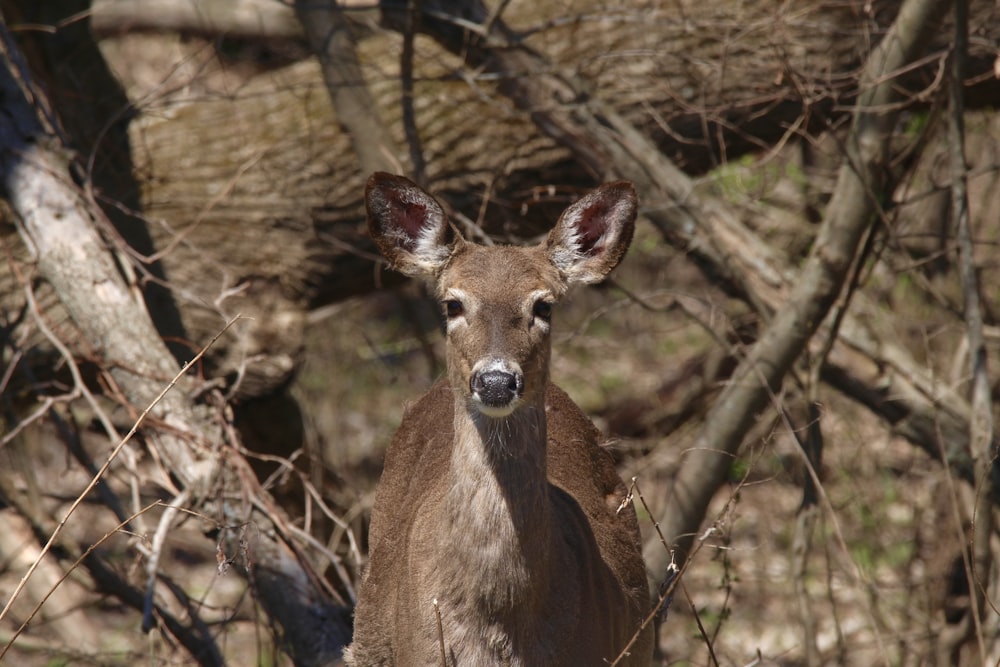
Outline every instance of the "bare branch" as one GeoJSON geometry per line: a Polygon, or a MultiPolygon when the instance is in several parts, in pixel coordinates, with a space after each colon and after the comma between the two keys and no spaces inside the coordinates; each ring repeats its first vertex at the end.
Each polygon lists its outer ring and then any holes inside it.
{"type": "MultiPolygon", "coordinates": [[[[44,276],[53,285],[73,318],[107,361],[112,375],[133,405],[149,405],[163,384],[176,373],[176,365],[141,304],[137,302],[122,279],[93,224],[91,214],[71,179],[70,152],[43,129],[17,81],[31,81],[6,27],[0,29],[0,38],[7,66],[0,70],[0,83],[7,111],[0,124],[0,185],[19,218],[19,232],[35,257],[44,276]]],[[[191,450],[194,419],[178,394],[167,395],[153,414],[173,429],[158,438],[160,453],[187,485],[206,475],[204,465],[196,460],[191,450]]]]}
{"type": "Polygon", "coordinates": [[[414,40],[419,26],[420,8],[420,0],[408,0],[406,25],[403,34],[403,42],[400,59],[401,99],[402,121],[407,142],[414,181],[424,188],[428,187],[426,172],[426,163],[419,131],[416,122],[414,102],[414,40]]]}
{"type": "MultiPolygon", "coordinates": [[[[842,166],[814,248],[785,305],[779,309],[762,337],[750,350],[708,415],[694,447],[687,452],[676,479],[670,509],[661,523],[681,554],[686,554],[712,496],[725,475],[731,459],[758,413],[767,404],[769,392],[777,389],[789,368],[803,350],[837,298],[866,228],[873,223],[878,209],[878,198],[885,189],[887,176],[882,168],[888,158],[888,139],[899,111],[872,112],[871,108],[884,108],[898,99],[898,90],[886,74],[900,69],[917,56],[925,45],[928,33],[945,10],[947,3],[924,0],[909,0],[903,4],[889,34],[870,56],[862,75],[862,89],[847,142],[847,163],[842,166]]],[[[647,564],[655,573],[663,570],[667,563],[656,550],[646,552],[647,564]]]]}
{"type": "Polygon", "coordinates": [[[302,27],[288,3],[273,0],[94,0],[90,19],[94,30],[99,34],[109,34],[147,30],[172,30],[189,33],[267,38],[303,38],[302,27]]]}
{"type": "MultiPolygon", "coordinates": [[[[284,536],[274,533],[268,513],[256,512],[253,505],[229,502],[247,488],[236,472],[240,469],[235,458],[224,467],[219,453],[223,437],[219,419],[196,412],[190,399],[192,386],[157,333],[142,302],[125,283],[95,225],[96,212],[82,196],[72,177],[73,155],[61,138],[43,128],[34,104],[45,96],[33,88],[21,57],[5,26],[0,25],[0,45],[5,56],[0,78],[5,113],[0,116],[0,187],[17,216],[16,225],[45,279],[52,285],[66,309],[83,333],[82,347],[91,346],[130,406],[150,406],[136,418],[131,434],[141,425],[153,452],[169,468],[160,483],[171,488],[171,477],[198,503],[209,497],[222,505],[207,512],[221,517],[223,526],[238,526],[250,521],[261,531],[259,540],[252,540],[247,548],[256,549],[251,581],[257,585],[263,607],[284,629],[292,650],[301,665],[329,665],[337,662],[350,633],[349,618],[313,575],[304,559],[293,553],[284,536]]],[[[128,436],[120,441],[104,467],[93,479],[88,490],[103,476],[109,463],[128,440],[128,436]]],[[[95,578],[112,576],[90,559],[88,567],[95,578]]],[[[48,546],[59,539],[64,521],[50,533],[48,546]]],[[[143,607],[142,594],[131,590],[129,596],[138,595],[137,609],[143,607]]]]}
{"type": "Polygon", "coordinates": [[[971,623],[964,624],[969,632],[974,632],[981,663],[987,663],[983,621],[992,562],[991,541],[994,531],[994,469],[996,455],[991,384],[988,376],[983,317],[969,216],[968,193],[968,168],[965,154],[964,105],[963,83],[965,79],[968,38],[968,0],[955,0],[955,42],[950,61],[948,127],[950,154],[952,219],[957,228],[959,260],[971,377],[971,399],[972,413],[969,421],[971,456],[976,463],[977,489],[973,516],[971,568],[965,573],[969,580],[971,623]]]}
{"type": "Polygon", "coordinates": [[[351,140],[363,173],[386,171],[397,173],[404,171],[400,158],[402,153],[379,117],[377,107],[368,88],[358,59],[352,25],[346,20],[344,8],[334,0],[295,0],[296,11],[305,30],[310,46],[319,59],[327,89],[331,97],[338,121],[351,140]]]}

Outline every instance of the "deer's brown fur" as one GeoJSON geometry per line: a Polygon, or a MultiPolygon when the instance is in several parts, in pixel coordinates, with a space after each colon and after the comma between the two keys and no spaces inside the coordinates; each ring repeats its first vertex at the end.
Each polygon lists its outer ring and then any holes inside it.
{"type": "MultiPolygon", "coordinates": [[[[447,665],[599,665],[616,658],[639,628],[650,607],[634,509],[617,510],[626,492],[596,429],[562,390],[549,383],[549,310],[572,283],[600,281],[619,261],[631,238],[636,202],[631,185],[621,182],[604,186],[568,209],[546,241],[533,248],[485,247],[465,242],[446,243],[447,223],[436,201],[406,179],[376,173],[368,186],[369,227],[385,256],[402,272],[431,279],[448,312],[448,375],[408,409],[388,452],[373,511],[369,539],[371,559],[359,593],[349,665],[441,665],[443,652],[447,665]]],[[[651,662],[652,635],[646,628],[621,665],[647,665],[651,662]]]]}

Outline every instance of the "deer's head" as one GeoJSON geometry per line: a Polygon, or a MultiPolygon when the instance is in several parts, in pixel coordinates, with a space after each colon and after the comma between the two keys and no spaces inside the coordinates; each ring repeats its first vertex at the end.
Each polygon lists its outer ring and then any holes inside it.
{"type": "Polygon", "coordinates": [[[525,404],[541,405],[548,380],[550,349],[550,326],[553,309],[573,283],[596,283],[604,279],[624,256],[632,237],[638,201],[633,186],[624,180],[603,185],[567,208],[545,240],[533,247],[485,246],[467,242],[449,226],[443,209],[434,198],[406,178],[379,172],[372,175],[365,190],[369,232],[392,267],[405,274],[430,281],[441,304],[447,321],[447,368],[452,388],[463,395],[469,407],[489,417],[504,418],[525,404]]]}

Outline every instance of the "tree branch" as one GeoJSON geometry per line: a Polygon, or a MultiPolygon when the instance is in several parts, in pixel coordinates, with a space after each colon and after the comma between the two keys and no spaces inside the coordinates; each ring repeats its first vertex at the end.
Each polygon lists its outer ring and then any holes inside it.
{"type": "MultiPolygon", "coordinates": [[[[0,45],[6,65],[0,71],[0,93],[5,101],[6,112],[0,119],[0,187],[18,216],[18,230],[42,272],[98,354],[105,358],[111,375],[133,405],[149,405],[162,387],[177,372],[177,366],[138,299],[128,289],[94,226],[91,211],[71,177],[71,152],[57,136],[45,130],[26,94],[35,100],[43,98],[41,92],[30,87],[30,79],[18,50],[5,27],[0,27],[0,45]]],[[[156,438],[158,451],[185,486],[204,478],[212,464],[207,458],[199,461],[192,450],[197,422],[178,391],[165,397],[153,414],[169,427],[156,438]]]]}
{"type": "Polygon", "coordinates": [[[952,219],[957,228],[959,267],[963,297],[971,381],[971,399],[972,413],[969,422],[970,455],[975,464],[977,486],[972,516],[971,568],[965,573],[969,580],[971,622],[964,623],[969,633],[974,633],[981,663],[987,662],[983,622],[992,561],[991,542],[994,531],[994,470],[997,448],[994,432],[992,394],[987,367],[987,354],[983,332],[983,317],[968,206],[968,169],[965,152],[964,109],[963,87],[968,39],[968,0],[955,0],[955,39],[950,61],[948,127],[949,160],[951,175],[951,207],[952,219]]]}
{"type": "Polygon", "coordinates": [[[311,49],[318,56],[327,90],[331,97],[337,119],[350,139],[364,174],[380,171],[400,173],[404,171],[401,160],[402,152],[379,117],[378,109],[367,86],[358,58],[351,24],[347,21],[343,7],[335,0],[296,0],[295,7],[311,49]]]}
{"type": "MultiPolygon", "coordinates": [[[[50,283],[85,339],[77,344],[100,361],[130,406],[148,406],[178,371],[178,365],[155,330],[139,295],[130,291],[95,226],[96,207],[85,200],[73,178],[73,154],[52,125],[43,126],[37,110],[46,96],[33,86],[18,49],[4,25],[0,24],[0,51],[4,56],[0,74],[0,96],[4,101],[4,113],[0,115],[0,189],[16,215],[16,226],[44,278],[50,283]]],[[[243,468],[235,460],[223,465],[219,450],[224,438],[218,419],[196,412],[189,398],[194,387],[187,378],[179,378],[178,387],[165,393],[150,412],[153,422],[142,425],[147,442],[167,468],[159,483],[169,489],[177,482],[199,500],[219,498],[225,507],[209,508],[206,513],[219,515],[224,526],[252,525],[264,536],[250,570],[257,574],[259,601],[284,632],[300,665],[335,665],[351,630],[346,613],[332,614],[328,610],[343,611],[310,574],[302,558],[288,556],[292,549],[274,527],[269,514],[236,502],[236,509],[228,508],[231,498],[242,498],[247,488],[238,474],[243,468]],[[316,618],[321,618],[328,631],[302,636],[301,628],[316,628],[316,618]]]]}
{"type": "MultiPolygon", "coordinates": [[[[617,111],[589,94],[582,79],[557,74],[537,52],[509,46],[518,43],[515,36],[498,20],[495,33],[468,32],[460,39],[456,26],[483,19],[469,4],[442,3],[461,21],[424,20],[421,25],[448,49],[464,53],[471,65],[503,76],[502,90],[533,119],[541,131],[564,144],[600,178],[617,177],[631,179],[646,196],[643,213],[659,228],[666,238],[689,255],[724,289],[750,302],[761,317],[774,320],[746,357],[713,409],[695,448],[688,454],[675,487],[675,502],[663,524],[665,533],[686,548],[752,420],[806,345],[836,298],[863,232],[873,223],[887,185],[888,139],[898,113],[899,90],[895,76],[904,71],[926,45],[936,18],[945,10],[945,3],[913,0],[904,4],[890,30],[870,56],[864,70],[847,149],[848,155],[811,256],[802,272],[792,271],[774,248],[764,244],[738,220],[731,207],[720,200],[697,192],[691,179],[667,159],[659,148],[617,111]],[[509,45],[503,49],[490,49],[490,39],[509,45]]],[[[653,572],[663,571],[668,555],[654,543],[645,555],[653,572]]],[[[908,357],[901,349],[879,340],[880,353],[908,357]]],[[[859,329],[849,315],[842,325],[847,332],[859,329]]]]}
{"type": "MultiPolygon", "coordinates": [[[[837,183],[813,249],[785,305],[779,309],[762,337],[748,352],[709,414],[693,448],[687,452],[673,486],[672,504],[660,524],[684,561],[714,492],[723,479],[747,431],[822,322],[839,293],[865,230],[875,221],[880,199],[886,190],[889,141],[898,113],[893,104],[900,98],[892,75],[921,53],[930,31],[947,8],[947,3],[929,0],[906,0],[888,34],[871,55],[862,73],[861,90],[847,142],[847,159],[839,171],[837,183]]],[[[646,554],[648,567],[658,573],[666,567],[666,555],[652,549],[646,554]]]]}
{"type": "Polygon", "coordinates": [[[102,35],[140,31],[161,31],[168,30],[213,36],[224,35],[243,37],[300,39],[304,36],[301,24],[288,4],[274,0],[94,0],[91,12],[91,23],[96,33],[102,35]]]}

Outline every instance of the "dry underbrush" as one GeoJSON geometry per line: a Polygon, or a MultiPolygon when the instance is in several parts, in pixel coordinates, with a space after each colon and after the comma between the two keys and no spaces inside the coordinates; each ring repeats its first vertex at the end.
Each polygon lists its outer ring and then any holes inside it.
{"type": "MultiPolygon", "coordinates": [[[[816,389],[824,447],[817,504],[803,509],[804,486],[811,475],[800,447],[814,418],[807,411],[808,372],[800,367],[754,426],[713,504],[659,634],[664,665],[808,664],[841,665],[971,665],[998,657],[997,614],[990,606],[959,657],[946,652],[953,629],[968,613],[968,581],[962,559],[976,490],[852,399],[825,384],[816,389]]],[[[636,477],[646,503],[638,506],[646,540],[657,542],[650,516],[671,512],[671,479],[741,348],[761,327],[744,305],[733,302],[648,226],[642,225],[629,256],[608,286],[577,291],[557,314],[553,376],[611,436],[624,478],[636,477]]],[[[332,305],[309,315],[304,360],[291,391],[301,409],[304,448],[276,454],[294,457],[294,471],[269,460],[259,471],[288,511],[316,538],[341,555],[354,578],[362,562],[343,528],[323,517],[317,501],[327,502],[363,551],[365,522],[383,451],[407,401],[416,397],[442,372],[442,343],[434,307],[415,284],[332,305]]],[[[953,251],[927,204],[941,182],[933,155],[899,193],[899,225],[885,231],[860,284],[873,307],[864,317],[932,369],[941,385],[961,389],[966,374],[954,266],[924,270],[953,251]]],[[[10,664],[187,664],[190,658],[165,635],[140,633],[141,614],[107,596],[93,595],[87,577],[73,576],[51,597],[9,657],[10,664]]],[[[160,566],[182,584],[184,595],[160,596],[176,615],[186,617],[185,596],[215,637],[230,665],[288,664],[246,585],[202,536],[212,526],[194,515],[167,536],[160,566]]],[[[812,236],[803,210],[824,200],[831,173],[807,168],[791,144],[779,158],[725,165],[705,177],[701,186],[723,193],[734,207],[756,211],[774,226],[756,231],[793,257],[802,257],[812,236]]],[[[62,437],[50,424],[0,452],[5,470],[53,516],[60,516],[90,478],[58,443],[62,437]]],[[[973,212],[988,309],[996,308],[994,246],[997,238],[996,121],[984,114],[972,120],[973,212]]],[[[38,550],[28,528],[8,511],[0,510],[0,598],[12,590],[38,550]]],[[[141,588],[146,566],[135,545],[149,546],[162,508],[153,508],[138,535],[115,535],[99,548],[124,579],[141,588]]],[[[144,507],[159,490],[134,481],[154,479],[157,463],[136,450],[113,467],[109,488],[144,507]]],[[[106,509],[91,498],[66,527],[79,544],[96,544],[117,523],[106,509]]],[[[19,624],[57,580],[66,561],[46,561],[11,618],[19,624]]],[[[108,443],[90,431],[93,413],[59,408],[95,461],[103,461],[108,443]]],[[[250,445],[255,432],[268,428],[253,417],[272,414],[246,405],[237,408],[237,419],[250,445]]],[[[885,372],[884,386],[891,395],[893,376],[886,369],[864,369],[865,373],[885,372]]],[[[0,632],[3,643],[17,625],[5,623],[0,632]]],[[[115,414],[118,426],[128,429],[129,415],[115,414]]],[[[997,599],[995,581],[989,581],[988,599],[997,599]]]]}

